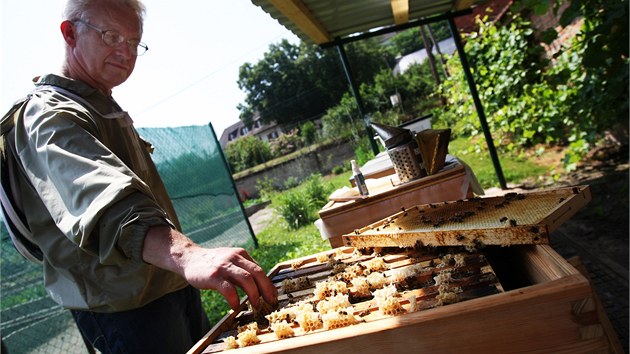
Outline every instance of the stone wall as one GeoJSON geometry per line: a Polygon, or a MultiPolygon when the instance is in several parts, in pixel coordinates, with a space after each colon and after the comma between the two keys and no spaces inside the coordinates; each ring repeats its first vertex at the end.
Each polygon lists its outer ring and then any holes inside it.
{"type": "Polygon", "coordinates": [[[252,173],[242,177],[235,178],[236,186],[242,199],[253,198],[258,198],[259,196],[256,186],[256,182],[267,178],[271,179],[276,187],[281,188],[290,176],[300,181],[304,180],[312,174],[320,172],[323,175],[330,173],[333,168],[346,162],[354,158],[354,148],[352,144],[343,142],[336,144],[328,145],[310,153],[302,155],[296,158],[255,173],[252,173]]]}

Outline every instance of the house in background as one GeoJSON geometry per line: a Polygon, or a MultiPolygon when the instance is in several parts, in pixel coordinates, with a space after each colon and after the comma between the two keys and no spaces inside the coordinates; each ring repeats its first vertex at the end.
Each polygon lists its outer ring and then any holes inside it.
{"type": "Polygon", "coordinates": [[[263,141],[270,141],[280,136],[284,131],[281,126],[275,123],[269,124],[264,124],[259,116],[256,116],[251,126],[246,126],[243,122],[239,121],[224,130],[219,140],[221,147],[225,148],[229,142],[242,137],[253,135],[263,141]]]}

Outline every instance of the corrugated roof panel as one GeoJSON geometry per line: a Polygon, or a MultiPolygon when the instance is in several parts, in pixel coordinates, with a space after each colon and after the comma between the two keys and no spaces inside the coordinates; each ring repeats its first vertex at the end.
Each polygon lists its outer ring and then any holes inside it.
{"type": "Polygon", "coordinates": [[[389,1],[377,0],[352,1],[344,0],[329,1],[335,4],[326,8],[317,0],[304,0],[303,2],[317,14],[324,27],[328,29],[330,33],[333,37],[344,37],[356,33],[366,31],[366,28],[373,28],[387,25],[393,21],[393,17],[391,7],[389,1]]]}
{"type": "MultiPolygon", "coordinates": [[[[252,0],[252,3],[260,7],[282,25],[293,32],[304,41],[312,43],[319,42],[308,35],[295,23],[273,5],[274,1],[282,6],[288,3],[304,7],[312,16],[327,32],[331,41],[337,38],[344,38],[354,34],[364,33],[377,28],[395,25],[390,0],[252,0]],[[287,1],[281,4],[280,1],[287,1]]],[[[443,14],[451,10],[456,0],[409,0],[409,21],[443,14]]],[[[483,0],[471,0],[476,3],[483,0]]],[[[319,44],[326,42],[320,39],[319,44]]]]}

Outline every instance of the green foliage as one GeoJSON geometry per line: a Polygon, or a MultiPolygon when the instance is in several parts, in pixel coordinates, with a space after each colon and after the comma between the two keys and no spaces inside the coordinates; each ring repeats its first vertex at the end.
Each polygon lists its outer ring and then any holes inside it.
{"type": "Polygon", "coordinates": [[[229,143],[226,147],[225,151],[227,159],[233,172],[238,172],[267,161],[271,159],[272,155],[269,143],[263,141],[254,136],[249,136],[237,139],[229,143]]]}
{"type": "Polygon", "coordinates": [[[277,218],[273,221],[257,235],[260,247],[249,252],[256,261],[267,271],[280,262],[286,261],[324,251],[330,249],[330,244],[322,239],[317,229],[312,223],[298,229],[287,229],[284,219],[277,218]]]}
{"type": "MultiPolygon", "coordinates": [[[[540,65],[548,63],[540,60],[540,47],[534,36],[529,23],[515,14],[508,25],[502,26],[479,20],[479,31],[468,36],[465,49],[472,67],[473,74],[487,118],[488,124],[498,145],[508,150],[515,150],[541,143],[567,145],[571,148],[565,157],[565,167],[574,168],[596,140],[599,133],[612,126],[621,112],[627,109],[627,84],[624,104],[620,104],[620,97],[605,89],[610,87],[603,70],[586,69],[585,60],[588,43],[583,35],[579,35],[564,51],[560,52],[552,66],[540,65]]],[[[478,119],[459,61],[454,58],[448,64],[452,77],[444,82],[440,89],[441,94],[447,98],[449,109],[443,112],[436,110],[433,115],[437,117],[436,125],[450,126],[456,134],[474,136],[481,134],[478,119]]],[[[627,65],[624,72],[616,80],[627,83],[627,65]]],[[[483,140],[476,140],[478,144],[484,144],[483,140]]]]}
{"type": "MultiPolygon", "coordinates": [[[[403,56],[424,48],[424,44],[418,27],[414,27],[398,33],[389,40],[387,44],[387,50],[395,57],[399,55],[403,56]]],[[[441,41],[451,36],[451,34],[446,21],[439,22],[430,24],[429,26],[437,42],[441,41]]],[[[427,30],[427,36],[430,36],[429,32],[427,30]]]]}
{"type": "Polygon", "coordinates": [[[315,143],[317,139],[317,128],[313,122],[311,121],[307,121],[300,126],[300,133],[303,141],[303,145],[307,146],[315,143]]]}
{"type": "Polygon", "coordinates": [[[298,186],[300,182],[299,181],[296,177],[292,176],[290,176],[284,181],[283,185],[283,189],[290,189],[298,186]]]}
{"type": "Polygon", "coordinates": [[[323,130],[323,134],[324,138],[335,138],[352,136],[357,130],[355,122],[360,121],[360,115],[354,97],[349,92],[344,95],[339,103],[335,106],[328,109],[322,118],[323,130]]]}
{"type": "Polygon", "coordinates": [[[334,175],[339,175],[350,170],[351,167],[349,162],[344,164],[334,166],[331,171],[334,175]]]}
{"type": "MultiPolygon", "coordinates": [[[[471,168],[480,184],[484,189],[498,185],[495,171],[492,162],[488,157],[488,152],[486,147],[482,145],[471,145],[469,139],[462,137],[450,141],[449,146],[449,152],[463,161],[471,168]]],[[[507,182],[517,182],[526,179],[545,175],[548,172],[546,168],[536,163],[534,158],[525,158],[514,152],[505,151],[499,158],[507,182]]]]}
{"type": "Polygon", "coordinates": [[[392,95],[399,94],[401,98],[401,104],[402,114],[413,117],[421,115],[426,107],[431,105],[436,100],[432,97],[435,84],[428,61],[421,64],[414,64],[409,67],[405,73],[393,76],[390,70],[384,70],[376,74],[373,85],[362,85],[361,92],[367,111],[372,112],[384,112],[392,110],[390,99],[392,95]]]}
{"type": "Polygon", "coordinates": [[[277,209],[280,214],[285,220],[291,229],[297,229],[314,221],[311,211],[311,201],[307,195],[298,191],[290,191],[280,195],[277,209]]]}
{"type": "MultiPolygon", "coordinates": [[[[297,46],[284,40],[278,44],[272,44],[262,59],[254,65],[246,63],[240,67],[238,83],[240,89],[246,92],[245,102],[238,105],[241,121],[250,122],[257,111],[265,123],[276,122],[280,124],[302,121],[321,114],[331,107],[337,104],[348,88],[336,48],[321,49],[317,46],[304,44],[297,46]]],[[[374,39],[346,45],[346,49],[349,63],[354,69],[355,79],[359,84],[372,81],[375,73],[393,62],[393,58],[374,39]]]]}
{"type": "Polygon", "coordinates": [[[228,313],[230,309],[228,304],[224,297],[217,291],[209,290],[201,290],[201,299],[202,305],[206,313],[211,324],[216,324],[228,313]]]}
{"type": "Polygon", "coordinates": [[[424,44],[420,35],[419,31],[419,27],[415,27],[404,31],[402,31],[393,36],[388,43],[388,50],[395,56],[403,56],[419,50],[424,48],[424,44]]]}
{"type": "MultiPolygon", "coordinates": [[[[296,229],[313,222],[317,217],[317,211],[327,203],[328,198],[334,187],[330,183],[326,183],[318,172],[310,176],[298,187],[279,195],[275,207],[287,223],[290,228],[296,229]]],[[[297,179],[295,185],[297,187],[297,179]]]]}
{"type": "Polygon", "coordinates": [[[398,112],[391,110],[383,112],[377,112],[373,114],[369,121],[392,126],[397,126],[402,123],[401,116],[398,112]]]}
{"type": "Polygon", "coordinates": [[[276,189],[274,186],[275,182],[271,177],[265,176],[265,177],[256,181],[255,187],[262,199],[266,201],[270,200],[273,193],[276,189]]]}
{"type": "Polygon", "coordinates": [[[328,197],[332,192],[332,185],[324,182],[320,173],[315,173],[310,176],[304,183],[304,191],[308,197],[311,201],[314,208],[318,210],[322,208],[328,201],[328,197]]]}
{"type": "Polygon", "coordinates": [[[243,207],[247,208],[255,205],[260,204],[264,201],[263,200],[262,198],[251,198],[246,200],[242,203],[243,205],[243,207]]]}
{"type": "MultiPolygon", "coordinates": [[[[404,74],[394,76],[389,69],[381,70],[376,74],[372,83],[365,83],[360,86],[360,93],[366,110],[370,116],[370,120],[381,123],[396,126],[407,120],[420,116],[439,103],[439,99],[433,94],[434,81],[428,63],[411,65],[404,74]],[[391,105],[390,96],[399,93],[402,99],[402,107],[394,110],[391,105]]],[[[358,111],[355,99],[348,91],[343,97],[339,104],[328,109],[322,118],[324,138],[341,137],[351,137],[356,141],[363,136],[365,129],[358,111]]]]}
{"type": "Polygon", "coordinates": [[[293,152],[299,149],[302,145],[302,141],[298,133],[297,129],[294,129],[289,132],[282,134],[277,138],[270,143],[272,155],[276,157],[284,156],[293,152]]]}
{"type": "Polygon", "coordinates": [[[355,150],[356,161],[358,165],[362,165],[371,159],[375,157],[371,147],[370,143],[367,137],[362,137],[359,141],[357,148],[355,150]]]}

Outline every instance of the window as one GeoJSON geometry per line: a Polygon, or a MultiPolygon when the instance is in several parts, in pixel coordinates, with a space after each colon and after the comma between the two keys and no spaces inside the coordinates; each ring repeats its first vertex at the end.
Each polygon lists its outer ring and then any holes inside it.
{"type": "Polygon", "coordinates": [[[241,128],[241,135],[243,136],[247,134],[248,134],[249,130],[248,127],[245,126],[241,128]]]}

